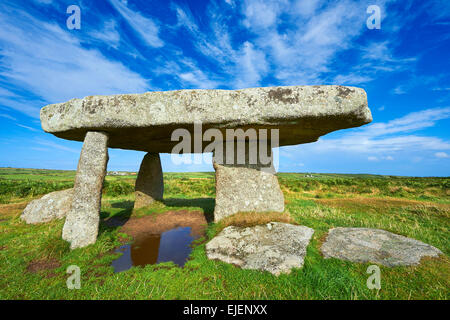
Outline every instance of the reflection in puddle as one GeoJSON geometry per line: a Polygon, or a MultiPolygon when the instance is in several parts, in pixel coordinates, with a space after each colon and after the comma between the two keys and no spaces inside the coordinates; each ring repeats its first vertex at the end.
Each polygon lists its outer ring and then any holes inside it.
{"type": "Polygon", "coordinates": [[[197,237],[191,235],[191,227],[180,227],[163,232],[160,234],[149,234],[138,238],[131,244],[121,246],[116,252],[124,253],[120,257],[112,262],[115,272],[119,272],[130,269],[133,266],[143,266],[149,264],[153,264],[172,261],[179,266],[184,265],[192,249],[190,245],[197,237]]]}

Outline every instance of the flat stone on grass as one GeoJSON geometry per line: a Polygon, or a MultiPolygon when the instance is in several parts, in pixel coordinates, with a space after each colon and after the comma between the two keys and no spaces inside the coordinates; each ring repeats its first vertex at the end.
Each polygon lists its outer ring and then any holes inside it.
{"type": "Polygon", "coordinates": [[[230,226],[222,230],[219,234],[206,244],[206,252],[209,259],[217,259],[227,263],[231,263],[244,269],[251,269],[264,271],[268,271],[275,275],[283,273],[290,273],[292,268],[302,268],[307,247],[314,232],[314,230],[308,227],[276,222],[271,222],[267,224],[251,227],[240,227],[230,226]]]}
{"type": "Polygon", "coordinates": [[[335,258],[355,262],[363,263],[370,262],[384,265],[388,267],[418,265],[422,257],[438,257],[442,252],[436,248],[420,241],[399,235],[384,230],[365,228],[346,228],[338,227],[330,230],[325,242],[322,244],[321,251],[325,258],[335,258]]]}

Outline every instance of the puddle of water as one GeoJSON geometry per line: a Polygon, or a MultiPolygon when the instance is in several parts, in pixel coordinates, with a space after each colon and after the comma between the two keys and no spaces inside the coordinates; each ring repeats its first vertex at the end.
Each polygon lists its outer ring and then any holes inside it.
{"type": "Polygon", "coordinates": [[[121,247],[115,251],[123,253],[120,257],[112,262],[113,267],[115,272],[119,272],[127,270],[134,266],[143,266],[149,264],[154,264],[171,261],[181,267],[185,264],[192,249],[190,245],[197,237],[191,236],[191,227],[180,227],[163,232],[160,234],[151,234],[140,237],[131,244],[121,246],[121,247]]]}

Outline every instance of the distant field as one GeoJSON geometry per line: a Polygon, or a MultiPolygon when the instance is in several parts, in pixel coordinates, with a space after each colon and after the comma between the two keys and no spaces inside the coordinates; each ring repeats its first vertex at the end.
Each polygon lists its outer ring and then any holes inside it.
{"type": "MultiPolygon", "coordinates": [[[[435,201],[439,202],[450,203],[450,178],[424,178],[389,176],[362,174],[331,174],[301,173],[278,173],[279,180],[284,191],[309,198],[325,198],[340,197],[351,194],[363,194],[367,196],[383,196],[435,201]]],[[[7,203],[15,201],[20,201],[28,197],[32,197],[67,188],[73,187],[75,171],[32,169],[0,168],[0,203],[7,203]]],[[[214,185],[214,172],[190,172],[188,173],[164,173],[166,192],[178,194],[188,194],[196,191],[210,196],[215,194],[214,185]],[[192,185],[192,179],[196,182],[192,185]]],[[[120,195],[133,193],[136,175],[107,175],[104,192],[108,195],[120,195]]]]}
{"type": "MultiPolygon", "coordinates": [[[[228,264],[207,260],[204,249],[205,243],[229,223],[245,224],[247,220],[208,224],[206,237],[198,240],[187,264],[182,268],[169,263],[134,268],[116,275],[109,264],[119,255],[112,250],[121,244],[124,236],[118,227],[110,227],[102,222],[97,243],[86,248],[70,251],[66,242],[61,240],[62,220],[40,225],[27,225],[18,218],[29,201],[49,192],[72,187],[76,171],[0,168],[0,299],[277,299],[448,299],[450,287],[450,236],[450,178],[419,178],[388,176],[299,173],[278,173],[286,204],[285,214],[296,223],[313,228],[315,232],[303,268],[277,278],[267,273],[240,269],[228,264]],[[382,290],[369,290],[366,286],[368,264],[359,264],[323,258],[318,250],[329,229],[337,226],[380,228],[426,242],[440,249],[445,255],[438,259],[424,259],[419,267],[382,268],[382,290]],[[65,286],[67,265],[79,265],[82,270],[82,289],[69,291],[65,286]],[[30,265],[37,262],[53,265],[38,272],[30,271],[30,265]]],[[[121,176],[107,176],[102,203],[101,221],[113,217],[136,217],[161,214],[173,210],[199,210],[211,217],[214,207],[215,186],[214,172],[200,173],[164,173],[165,200],[148,208],[133,211],[135,175],[121,176]]],[[[261,213],[261,223],[268,214],[261,213]]]]}

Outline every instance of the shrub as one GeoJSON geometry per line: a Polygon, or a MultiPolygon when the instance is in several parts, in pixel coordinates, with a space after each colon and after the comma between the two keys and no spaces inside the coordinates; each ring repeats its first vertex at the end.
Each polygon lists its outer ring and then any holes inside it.
{"type": "Polygon", "coordinates": [[[47,181],[25,180],[20,181],[14,180],[0,179],[0,201],[3,202],[7,201],[12,198],[16,197],[25,198],[30,196],[32,197],[45,194],[56,191],[67,189],[73,187],[73,182],[69,181],[63,182],[47,181]]]}
{"type": "Polygon", "coordinates": [[[105,181],[103,190],[103,194],[114,197],[122,195],[125,195],[130,194],[134,192],[134,185],[131,184],[127,182],[121,181],[115,181],[113,182],[105,181]]]}

